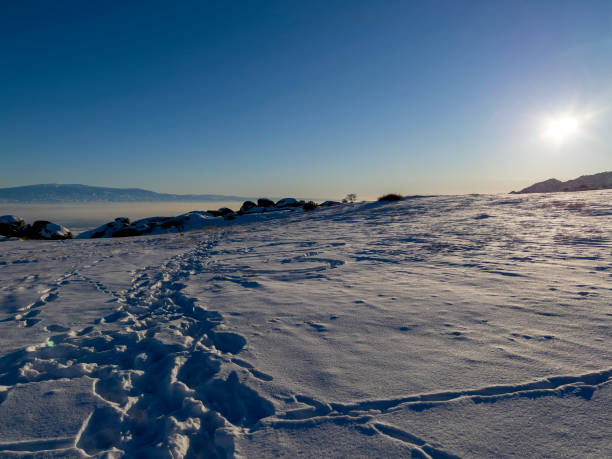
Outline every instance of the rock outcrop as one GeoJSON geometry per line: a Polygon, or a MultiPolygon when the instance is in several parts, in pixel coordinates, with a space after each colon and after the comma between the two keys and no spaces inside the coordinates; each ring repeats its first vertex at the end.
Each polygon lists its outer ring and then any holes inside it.
{"type": "MultiPolygon", "coordinates": [[[[209,212],[201,212],[195,211],[174,217],[155,217],[147,218],[131,222],[128,218],[124,217],[117,218],[113,221],[92,230],[79,234],[78,239],[138,236],[150,234],[161,234],[171,232],[177,232],[204,227],[207,222],[214,218],[209,212]]],[[[234,215],[231,211],[224,215],[234,215]]]]}
{"type": "Polygon", "coordinates": [[[302,206],[304,202],[305,201],[299,201],[293,198],[284,198],[280,200],[274,205],[278,208],[291,207],[299,207],[301,202],[302,206]]]}
{"type": "Polygon", "coordinates": [[[106,224],[101,227],[97,228],[91,236],[91,238],[99,238],[110,237],[117,232],[127,228],[130,224],[129,218],[124,217],[120,217],[111,222],[106,224]]]}
{"type": "Polygon", "coordinates": [[[51,222],[42,220],[38,220],[31,224],[24,226],[19,237],[26,239],[45,240],[56,240],[71,239],[73,236],[69,229],[61,225],[55,224],[51,222]]]}
{"type": "Polygon", "coordinates": [[[275,205],[274,201],[271,200],[266,198],[259,198],[257,202],[257,206],[260,207],[266,208],[271,207],[275,205]]]}
{"type": "Polygon", "coordinates": [[[70,239],[73,237],[70,230],[61,225],[56,224],[48,221],[40,220],[36,221],[32,224],[24,225],[24,220],[18,217],[10,215],[0,216],[0,236],[11,237],[17,237],[23,239],[50,240],[57,240],[70,239]]]}
{"type": "Polygon", "coordinates": [[[21,218],[11,215],[0,216],[0,236],[11,237],[20,237],[20,234],[24,226],[24,222],[21,218]]]}
{"type": "MultiPolygon", "coordinates": [[[[210,226],[218,226],[227,221],[235,220],[239,218],[251,220],[268,217],[263,215],[259,218],[256,214],[263,214],[282,213],[300,211],[311,211],[317,209],[318,205],[312,201],[307,202],[290,198],[284,198],[275,203],[267,198],[260,198],[256,203],[252,201],[245,201],[238,212],[228,208],[221,208],[217,210],[195,211],[173,217],[154,217],[142,219],[132,222],[126,217],[120,217],[97,228],[85,232],[78,235],[79,239],[124,237],[179,232],[200,229],[210,226]]],[[[17,237],[25,239],[43,239],[50,240],[69,239],[73,237],[71,231],[64,227],[47,221],[36,221],[30,225],[25,225],[23,220],[15,216],[8,215],[0,217],[0,236],[17,237]]],[[[320,205],[324,207],[340,204],[334,201],[327,201],[320,205]]]]}
{"type": "Polygon", "coordinates": [[[251,209],[257,206],[254,202],[247,200],[242,205],[240,209],[240,212],[246,213],[247,212],[251,209]]]}

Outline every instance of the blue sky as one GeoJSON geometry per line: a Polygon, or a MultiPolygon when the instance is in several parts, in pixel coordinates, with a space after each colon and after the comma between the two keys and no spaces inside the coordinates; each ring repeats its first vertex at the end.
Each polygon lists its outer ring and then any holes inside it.
{"type": "Polygon", "coordinates": [[[0,187],[49,182],[145,188],[161,192],[323,197],[339,198],[350,192],[371,199],[385,192],[418,193],[504,192],[553,176],[562,179],[612,169],[612,1],[366,1],[193,2],[57,1],[7,3],[0,13],[0,187]],[[580,130],[560,143],[542,137],[544,120],[569,113],[580,119],[580,130]]]}

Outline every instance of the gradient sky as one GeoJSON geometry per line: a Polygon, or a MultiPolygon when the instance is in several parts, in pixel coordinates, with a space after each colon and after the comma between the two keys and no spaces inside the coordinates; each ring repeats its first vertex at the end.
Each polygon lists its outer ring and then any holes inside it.
{"type": "Polygon", "coordinates": [[[65,183],[144,188],[162,192],[321,197],[340,198],[352,191],[362,198],[374,198],[384,192],[421,193],[504,192],[553,176],[565,180],[583,174],[612,170],[612,1],[357,1],[139,1],[27,1],[3,2],[0,15],[0,187],[40,183],[65,183]],[[559,145],[541,137],[544,118],[569,112],[585,120],[580,132],[559,145]]]}

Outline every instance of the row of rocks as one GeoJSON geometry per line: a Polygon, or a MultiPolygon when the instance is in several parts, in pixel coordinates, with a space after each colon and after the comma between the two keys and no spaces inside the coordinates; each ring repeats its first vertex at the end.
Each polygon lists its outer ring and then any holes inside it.
{"type": "Polygon", "coordinates": [[[23,239],[48,240],[56,240],[71,239],[73,236],[69,230],[61,225],[55,224],[51,222],[42,220],[38,220],[32,223],[26,225],[23,219],[10,215],[0,216],[0,236],[11,237],[17,237],[23,239]]]}
{"type": "Polygon", "coordinates": [[[310,211],[320,207],[330,207],[341,203],[334,201],[326,201],[320,204],[310,201],[298,200],[294,198],[283,198],[276,202],[266,198],[259,198],[256,203],[250,200],[244,201],[239,210],[235,213],[232,209],[226,208],[222,208],[216,211],[212,210],[206,211],[210,214],[216,216],[222,216],[227,219],[232,219],[238,216],[249,214],[297,209],[300,208],[305,211],[310,211]]]}
{"type": "MultiPolygon", "coordinates": [[[[335,201],[327,201],[321,204],[317,204],[311,201],[298,200],[293,198],[285,198],[275,202],[265,198],[261,198],[256,201],[245,201],[237,212],[228,208],[221,208],[217,210],[195,211],[174,217],[157,217],[147,218],[132,222],[127,217],[120,217],[95,229],[78,235],[78,239],[124,237],[185,231],[202,228],[211,224],[211,218],[220,217],[226,220],[233,220],[241,216],[261,213],[298,210],[311,211],[319,207],[326,207],[339,204],[335,201]]],[[[24,225],[23,219],[9,215],[0,217],[0,236],[17,237],[24,239],[45,239],[49,240],[68,239],[73,237],[70,231],[65,227],[46,221],[37,221],[30,225],[24,225]]]]}
{"type": "MultiPolygon", "coordinates": [[[[312,201],[297,200],[293,198],[283,198],[276,202],[265,198],[259,198],[256,203],[252,201],[244,201],[240,209],[234,214],[238,216],[246,214],[251,214],[265,212],[285,210],[293,208],[301,208],[306,211],[314,210],[318,207],[324,207],[339,204],[337,201],[327,201],[321,204],[317,204],[312,201]]],[[[209,213],[220,212],[225,216],[234,212],[231,209],[223,208],[218,211],[208,211],[209,213]]]]}
{"type": "Polygon", "coordinates": [[[80,234],[78,238],[83,239],[96,238],[125,237],[183,231],[204,226],[205,219],[210,219],[210,216],[205,216],[200,212],[195,211],[175,217],[157,217],[142,219],[132,223],[129,218],[125,217],[116,218],[115,220],[93,230],[80,234]]]}
{"type": "Polygon", "coordinates": [[[242,216],[262,213],[301,209],[305,211],[310,211],[320,207],[326,207],[339,204],[335,201],[327,201],[318,205],[312,201],[308,202],[291,198],[285,198],[275,202],[265,198],[261,198],[256,201],[244,201],[238,212],[226,207],[215,210],[210,210],[203,212],[195,211],[174,217],[158,217],[143,219],[132,223],[127,217],[121,217],[98,228],[79,235],[79,238],[112,238],[185,231],[202,228],[210,224],[210,217],[218,217],[227,220],[233,220],[242,216]]]}

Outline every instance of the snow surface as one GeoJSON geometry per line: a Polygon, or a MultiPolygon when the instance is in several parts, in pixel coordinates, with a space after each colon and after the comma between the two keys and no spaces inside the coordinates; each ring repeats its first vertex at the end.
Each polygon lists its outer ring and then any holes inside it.
{"type": "Polygon", "coordinates": [[[612,219],[611,192],[597,191],[577,195],[463,196],[426,197],[391,203],[348,204],[304,213],[278,213],[276,218],[184,233],[114,239],[50,241],[0,241],[0,457],[274,457],[610,457],[612,452],[612,219]]]}

